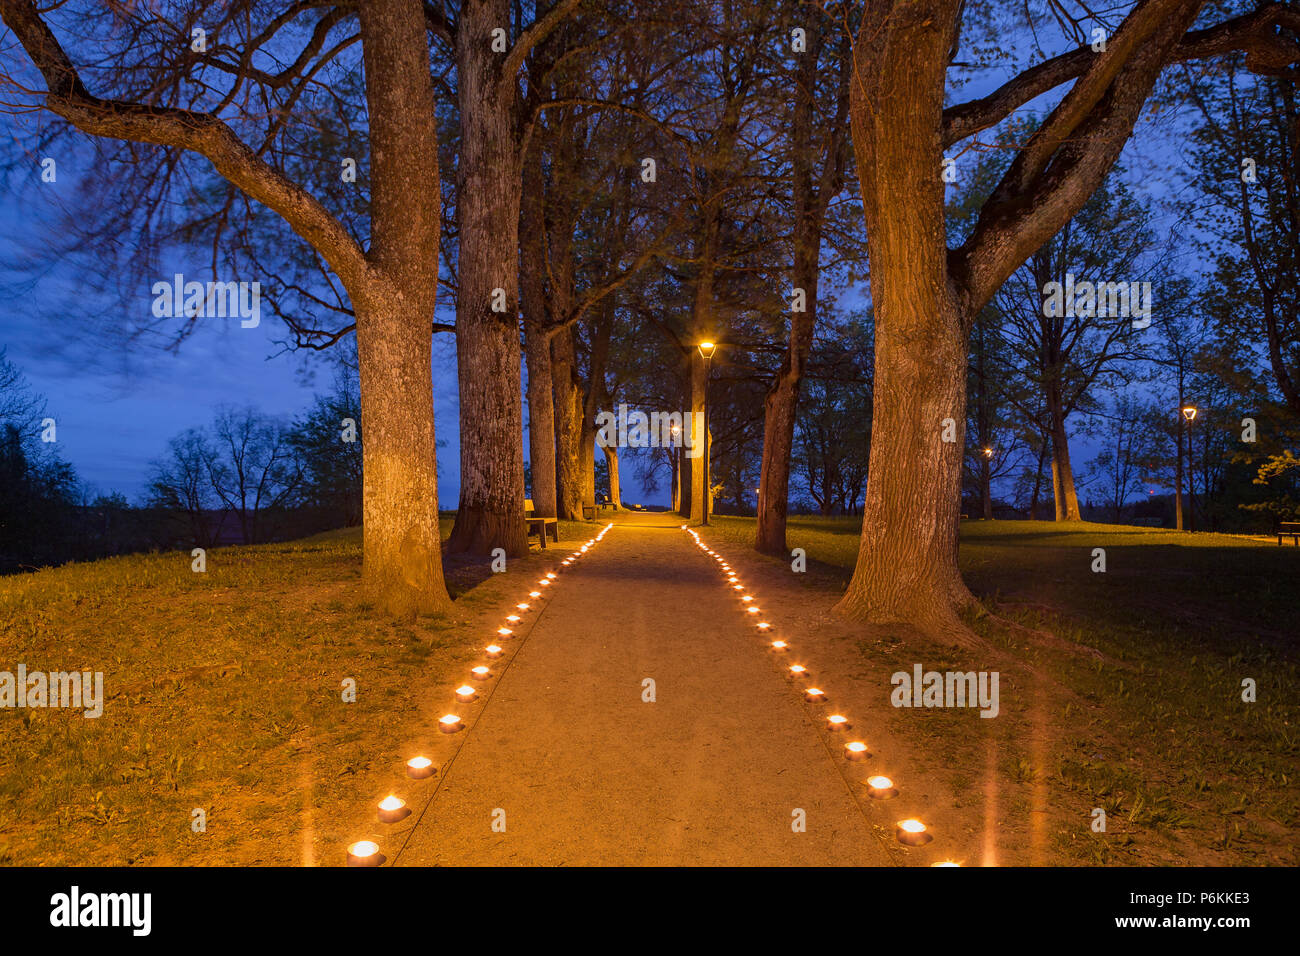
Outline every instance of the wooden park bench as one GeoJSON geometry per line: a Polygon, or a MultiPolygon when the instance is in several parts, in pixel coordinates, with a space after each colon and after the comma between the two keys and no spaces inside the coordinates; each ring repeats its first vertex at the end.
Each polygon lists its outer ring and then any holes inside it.
{"type": "Polygon", "coordinates": [[[525,506],[524,520],[526,524],[526,537],[530,537],[535,533],[538,537],[540,546],[543,550],[547,547],[546,540],[548,529],[553,540],[558,544],[558,519],[554,517],[535,516],[534,502],[530,499],[526,499],[525,506]]]}
{"type": "Polygon", "coordinates": [[[1291,522],[1280,522],[1277,532],[1277,543],[1281,547],[1283,537],[1288,536],[1292,537],[1294,543],[1300,547],[1300,522],[1293,521],[1291,522]]]}

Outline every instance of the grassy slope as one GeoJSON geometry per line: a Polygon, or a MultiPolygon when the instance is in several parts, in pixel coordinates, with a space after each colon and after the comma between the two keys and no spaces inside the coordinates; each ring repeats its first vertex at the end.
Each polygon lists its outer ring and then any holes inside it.
{"type": "MultiPolygon", "coordinates": [[[[1300,645],[1300,550],[1257,539],[1085,523],[965,522],[960,559],[967,582],[1005,617],[1101,652],[1105,659],[1095,660],[996,626],[976,625],[991,641],[1049,678],[1033,686],[1032,697],[1049,716],[1009,713],[1010,720],[1052,722],[1050,753],[1033,744],[1034,726],[1027,727],[1025,746],[1004,755],[1001,768],[1011,784],[1025,784],[1047,804],[1107,810],[1112,840],[1097,836],[1054,847],[1058,858],[1084,862],[1300,863],[1294,838],[1300,804],[1295,787],[1300,645]],[[1243,678],[1256,680],[1259,700],[1251,705],[1241,700],[1243,678]],[[1092,573],[1093,548],[1106,551],[1107,573],[1092,573]]],[[[821,576],[845,585],[857,554],[860,519],[791,518],[788,545],[805,548],[811,561],[824,563],[821,576]]],[[[963,732],[952,711],[925,711],[926,745],[953,767],[980,766],[984,744],[963,732]]],[[[904,641],[862,640],[859,650],[910,670],[918,652],[904,641]]],[[[754,519],[717,517],[717,532],[741,543],[753,544],[754,519]]],[[[934,652],[920,659],[944,670],[934,652]]]]}
{"type": "MultiPolygon", "coordinates": [[[[485,575],[483,567],[449,567],[449,588],[458,596],[456,621],[427,618],[406,626],[378,620],[356,598],[360,577],[360,533],[356,528],[289,543],[209,551],[206,574],[193,573],[186,553],[129,556],[0,579],[0,669],[104,671],[105,714],[95,720],[57,709],[0,709],[0,863],[38,864],[295,863],[312,858],[316,844],[336,854],[358,812],[373,813],[366,787],[386,786],[382,771],[401,764],[400,735],[436,690],[444,690],[480,652],[484,631],[477,619],[499,607],[505,578],[516,584],[525,572],[559,553],[512,562],[508,575],[485,575]],[[209,827],[202,837],[191,832],[191,809],[205,808],[209,827]],[[343,704],[340,686],[346,676],[358,681],[357,702],[343,704]]],[[[580,525],[562,524],[561,537],[574,538],[580,525]]]]}

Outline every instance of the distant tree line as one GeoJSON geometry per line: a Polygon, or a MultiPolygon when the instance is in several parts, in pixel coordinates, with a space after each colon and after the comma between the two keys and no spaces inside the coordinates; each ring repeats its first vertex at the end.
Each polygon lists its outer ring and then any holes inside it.
{"type": "Polygon", "coordinates": [[[0,348],[0,574],[131,552],[282,540],[361,523],[362,437],[356,367],[340,361],[331,388],[293,421],[280,420],[253,407],[221,407],[207,426],[189,428],[169,440],[164,453],[152,463],[145,497],[133,507],[121,493],[100,494],[78,477],[74,468],[57,454],[57,442],[42,441],[45,400],[31,390],[22,374],[0,348]]]}

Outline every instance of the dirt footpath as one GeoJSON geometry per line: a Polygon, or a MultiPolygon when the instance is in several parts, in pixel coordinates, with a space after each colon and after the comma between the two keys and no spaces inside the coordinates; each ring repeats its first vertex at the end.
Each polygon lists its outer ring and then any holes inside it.
{"type": "Polygon", "coordinates": [[[891,865],[901,858],[866,817],[843,771],[843,759],[818,730],[824,708],[811,708],[770,659],[770,651],[709,557],[695,547],[671,514],[624,516],[581,562],[564,572],[514,655],[483,691],[492,695],[462,737],[459,750],[441,776],[427,807],[418,807],[392,863],[399,865],[891,865]]]}

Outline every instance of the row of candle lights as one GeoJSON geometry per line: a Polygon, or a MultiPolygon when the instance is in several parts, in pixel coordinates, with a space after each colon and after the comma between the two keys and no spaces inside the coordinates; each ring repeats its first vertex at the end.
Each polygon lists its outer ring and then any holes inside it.
{"type": "MultiPolygon", "coordinates": [[[[504,624],[496,630],[497,639],[503,641],[515,635],[514,627],[522,623],[524,615],[531,611],[548,593],[546,589],[554,586],[558,579],[557,572],[548,571],[538,580],[535,588],[528,593],[527,598],[514,605],[512,612],[506,616],[504,624]]],[[[347,860],[348,866],[377,866],[385,862],[378,844],[370,840],[362,840],[348,846],[347,860]]],[[[412,813],[405,801],[391,794],[378,803],[378,818],[380,822],[390,824],[400,822],[412,813]]],[[[428,779],[438,771],[431,759],[420,754],[406,761],[406,774],[411,779],[428,779]]],[[[613,525],[609,524],[560,563],[563,568],[571,567],[599,543],[613,525]]],[[[462,716],[448,713],[439,719],[439,731],[449,734],[455,733],[464,728],[462,716]]],[[[467,682],[454,690],[457,702],[468,703],[478,699],[478,689],[467,682]]],[[[471,668],[470,675],[473,681],[487,681],[493,676],[492,669],[484,664],[471,668]]],[[[484,653],[491,660],[500,659],[505,649],[494,641],[485,648],[484,653]]]]}
{"type": "MultiPolygon", "coordinates": [[[[737,593],[745,613],[757,617],[762,614],[760,608],[727,561],[703,540],[698,532],[682,524],[681,529],[689,534],[696,545],[716,562],[726,578],[728,588],[737,593]]],[[[922,846],[931,841],[932,836],[921,821],[910,818],[897,822],[895,834],[899,842],[908,846],[922,846]]],[[[869,795],[876,799],[887,799],[897,795],[898,791],[891,778],[881,775],[873,775],[866,780],[869,795]]],[[[843,752],[846,760],[859,761],[870,755],[866,744],[858,740],[845,742],[843,752]]],[[[847,731],[853,726],[843,714],[833,714],[827,717],[827,730],[831,732],[847,731]]],[[[813,703],[827,703],[827,697],[823,690],[815,686],[807,686],[804,691],[804,700],[813,703]]],[[[812,678],[806,666],[797,663],[789,666],[788,671],[793,679],[806,680],[812,678]]],[[[771,641],[769,645],[774,652],[783,653],[791,647],[788,642],[779,638],[771,641]]],[[[765,620],[756,620],[756,628],[766,636],[770,636],[773,629],[771,623],[765,620]]],[[[941,867],[960,866],[955,862],[945,861],[932,865],[941,867]]]]}

